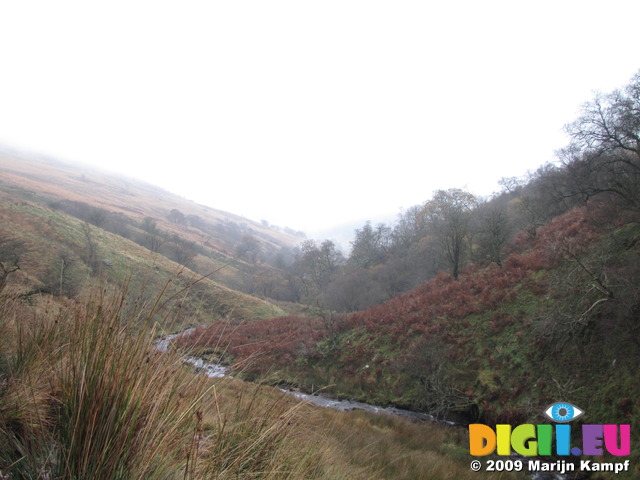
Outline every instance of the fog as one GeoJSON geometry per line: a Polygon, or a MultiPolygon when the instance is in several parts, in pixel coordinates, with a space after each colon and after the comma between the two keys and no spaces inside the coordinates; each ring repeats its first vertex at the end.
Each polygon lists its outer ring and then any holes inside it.
{"type": "Polygon", "coordinates": [[[112,2],[100,5],[84,2],[4,2],[0,16],[0,143],[106,168],[149,181],[193,200],[250,218],[315,233],[348,223],[388,217],[428,199],[434,190],[458,187],[482,196],[497,191],[500,177],[519,176],[555,158],[553,151],[567,143],[562,128],[598,90],[607,91],[625,84],[638,68],[635,18],[640,14],[638,1],[613,0],[609,2],[568,1],[408,2],[331,1],[313,4],[290,1],[257,2],[112,2]]]}

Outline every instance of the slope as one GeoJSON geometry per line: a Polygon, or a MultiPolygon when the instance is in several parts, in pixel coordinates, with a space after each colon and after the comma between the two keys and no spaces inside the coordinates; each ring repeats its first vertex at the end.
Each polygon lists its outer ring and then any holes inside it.
{"type": "MultiPolygon", "coordinates": [[[[10,276],[12,287],[25,296],[43,292],[63,296],[74,297],[100,282],[109,288],[120,289],[126,282],[130,291],[152,297],[168,285],[168,296],[188,297],[188,301],[182,303],[183,312],[179,323],[206,324],[223,317],[262,318],[284,314],[282,310],[270,303],[223,286],[240,275],[239,267],[252,267],[233,255],[234,236],[222,233],[215,237],[184,222],[171,222],[169,213],[180,208],[185,219],[198,213],[202,226],[215,232],[217,226],[237,225],[238,217],[195,204],[152,186],[130,180],[22,154],[3,152],[0,156],[0,259],[4,269],[20,268],[10,276]],[[155,238],[161,248],[150,248],[155,238]]],[[[287,248],[295,242],[295,237],[242,219],[244,228],[258,239],[263,249],[287,248]]]]}
{"type": "Polygon", "coordinates": [[[64,163],[47,157],[1,148],[0,153],[0,189],[15,199],[23,199],[65,213],[139,243],[203,274],[226,264],[218,279],[236,290],[242,282],[242,276],[255,270],[255,256],[258,252],[265,259],[274,258],[280,251],[294,248],[301,240],[301,233],[255,222],[245,218],[198,204],[144,182],[104,172],[91,167],[64,163]],[[242,242],[248,242],[254,256],[238,254],[242,242]]]}
{"type": "MultiPolygon", "coordinates": [[[[402,406],[460,420],[505,423],[544,422],[543,408],[556,401],[570,401],[586,411],[585,420],[590,423],[628,423],[638,420],[640,381],[636,375],[640,352],[638,315],[640,311],[640,229],[637,212],[625,210],[613,200],[600,197],[553,219],[533,236],[524,233],[512,244],[502,267],[468,267],[457,280],[444,272],[413,290],[380,305],[346,316],[312,320],[296,317],[267,320],[241,326],[225,337],[231,352],[242,358],[258,357],[249,372],[269,372],[273,381],[284,381],[309,391],[322,388],[324,392],[377,404],[402,406]],[[260,338],[248,352],[247,339],[260,338]]],[[[206,330],[199,343],[206,346],[206,330]]],[[[212,327],[213,337],[221,334],[212,327]]]]}

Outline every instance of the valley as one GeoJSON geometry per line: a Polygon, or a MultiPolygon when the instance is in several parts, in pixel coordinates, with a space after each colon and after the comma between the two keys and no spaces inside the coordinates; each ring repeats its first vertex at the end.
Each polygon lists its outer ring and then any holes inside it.
{"type": "MultiPolygon", "coordinates": [[[[504,178],[502,191],[484,199],[458,188],[437,190],[423,203],[404,210],[394,223],[356,227],[348,256],[330,240],[307,239],[303,233],[199,205],[143,182],[7,148],[0,149],[0,479],[27,478],[127,479],[176,478],[354,479],[497,478],[471,469],[466,425],[477,423],[510,426],[549,423],[545,410],[561,401],[583,410],[567,440],[579,442],[579,429],[586,425],[631,425],[631,467],[614,478],[636,478],[639,471],[640,380],[637,374],[640,350],[640,145],[638,129],[640,77],[638,73],[625,88],[594,99],[567,129],[572,139],[555,164],[546,164],[523,178],[504,178]],[[295,391],[302,399],[321,392],[323,405],[344,401],[342,411],[320,408],[282,391],[295,391]],[[182,362],[186,355],[200,370],[221,364],[215,375],[198,375],[182,362]],[[403,416],[369,411],[367,404],[392,412],[414,412],[403,416]]],[[[596,470],[574,478],[613,478],[609,473],[596,470]]],[[[499,478],[528,478],[527,472],[501,472],[499,478]]]]}

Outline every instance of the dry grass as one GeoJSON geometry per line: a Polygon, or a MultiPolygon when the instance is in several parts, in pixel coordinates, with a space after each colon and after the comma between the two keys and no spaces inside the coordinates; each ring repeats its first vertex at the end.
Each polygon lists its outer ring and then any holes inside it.
{"type": "MultiPolygon", "coordinates": [[[[292,247],[299,243],[300,239],[285,232],[266,228],[260,223],[226,212],[198,204],[162,189],[138,180],[104,172],[92,167],[67,164],[25,153],[9,152],[0,149],[0,170],[4,183],[50,198],[63,199],[83,202],[93,206],[121,213],[135,219],[140,220],[146,216],[157,218],[162,228],[172,231],[176,228],[164,217],[173,207],[188,215],[197,215],[214,224],[227,221],[250,224],[251,228],[258,232],[271,243],[288,245],[292,247]]],[[[199,243],[203,240],[212,240],[199,237],[196,232],[186,232],[181,229],[174,231],[199,243]]]]}
{"type": "Polygon", "coordinates": [[[146,289],[150,300],[167,282],[171,282],[170,296],[188,289],[190,294],[188,301],[183,303],[182,308],[187,311],[179,320],[186,319],[193,320],[195,324],[207,324],[222,317],[231,316],[238,318],[265,318],[281,315],[285,312],[266,301],[228,288],[218,282],[218,275],[226,269],[207,271],[215,273],[215,278],[198,274],[127,239],[95,227],[90,227],[100,257],[114,262],[111,268],[101,268],[96,277],[92,274],[85,258],[87,244],[81,221],[37,204],[13,203],[0,192],[0,239],[9,239],[21,243],[24,251],[20,255],[20,270],[11,277],[12,283],[20,285],[25,292],[32,288],[46,286],[56,293],[60,291],[58,286],[59,270],[61,252],[70,252],[73,261],[69,280],[77,286],[71,296],[79,294],[85,285],[108,282],[117,288],[129,281],[131,291],[136,293],[146,289]]]}
{"type": "Polygon", "coordinates": [[[160,353],[153,348],[152,307],[126,305],[127,295],[107,296],[98,294],[86,303],[44,307],[44,314],[30,316],[16,299],[4,295],[0,300],[2,342],[0,346],[0,474],[15,478],[96,479],[215,478],[287,478],[282,466],[297,474],[288,478],[303,478],[315,467],[306,460],[288,459],[284,446],[295,410],[280,404],[276,399],[264,400],[256,387],[233,394],[224,380],[217,383],[192,373],[175,353],[160,353]]]}
{"type": "Polygon", "coordinates": [[[510,473],[498,473],[474,472],[468,467],[472,459],[468,452],[466,432],[464,428],[455,428],[428,423],[414,423],[398,417],[361,411],[342,412],[326,409],[312,409],[306,417],[306,428],[324,437],[321,465],[323,470],[321,478],[332,479],[380,480],[387,479],[414,480],[434,479],[455,480],[492,478],[511,479],[526,479],[525,475],[510,473]]]}
{"type": "MultiPolygon", "coordinates": [[[[176,352],[159,353],[153,346],[153,305],[127,304],[128,295],[95,294],[83,303],[42,298],[31,308],[0,291],[0,478],[5,479],[211,479],[328,479],[474,479],[490,477],[470,471],[465,431],[359,411],[342,412],[305,405],[277,390],[232,379],[209,379],[186,368],[176,352]]],[[[499,478],[522,478],[506,474],[499,478]]]]}

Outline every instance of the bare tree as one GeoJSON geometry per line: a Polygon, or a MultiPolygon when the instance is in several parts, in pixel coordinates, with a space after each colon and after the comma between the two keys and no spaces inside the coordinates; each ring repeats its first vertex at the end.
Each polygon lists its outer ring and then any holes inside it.
{"type": "Polygon", "coordinates": [[[72,250],[62,247],[54,258],[54,260],[49,266],[43,280],[43,286],[35,288],[24,294],[24,296],[39,293],[50,293],[55,295],[71,297],[75,296],[79,292],[82,282],[81,275],[81,271],[78,267],[77,256],[72,250]]]}
{"type": "Polygon", "coordinates": [[[193,268],[193,262],[198,253],[198,246],[193,240],[184,239],[174,233],[172,240],[172,248],[168,256],[170,258],[180,264],[188,268],[193,268]]]}
{"type": "Polygon", "coordinates": [[[242,238],[236,249],[236,257],[244,259],[253,264],[254,264],[258,261],[261,251],[261,247],[259,241],[253,236],[248,234],[244,234],[242,238]]]}
{"type": "Polygon", "coordinates": [[[427,336],[417,339],[413,346],[408,349],[398,362],[397,367],[411,379],[418,382],[418,407],[423,409],[436,416],[443,417],[453,411],[468,414],[466,415],[477,414],[477,406],[474,399],[468,396],[457,387],[456,370],[446,358],[447,345],[442,339],[436,336],[427,336]]]}
{"type": "Polygon", "coordinates": [[[640,73],[639,71],[625,88],[616,90],[608,94],[597,94],[593,100],[585,104],[578,119],[564,127],[571,138],[570,144],[558,152],[558,156],[570,172],[570,178],[574,179],[572,186],[575,192],[587,197],[606,192],[622,197],[628,205],[636,209],[640,208],[640,73]]]}
{"type": "Polygon", "coordinates": [[[504,206],[485,203],[478,207],[476,218],[476,227],[478,231],[476,240],[478,248],[477,256],[480,262],[496,263],[498,266],[502,266],[502,251],[511,235],[511,226],[508,214],[504,206]]]}
{"type": "Polygon", "coordinates": [[[356,229],[354,240],[351,242],[352,248],[350,260],[360,267],[367,268],[377,264],[382,263],[387,256],[391,241],[391,228],[382,223],[378,224],[376,227],[372,227],[369,221],[360,229],[356,229]]]}
{"type": "Polygon", "coordinates": [[[341,264],[344,260],[341,254],[332,241],[326,239],[319,247],[314,240],[306,240],[301,247],[301,252],[293,266],[299,280],[303,286],[305,294],[318,300],[335,277],[341,264]]]}
{"type": "Polygon", "coordinates": [[[140,243],[156,254],[160,249],[167,240],[167,235],[157,227],[156,220],[150,217],[145,217],[142,222],[141,226],[144,232],[145,232],[140,243]]]}
{"type": "Polygon", "coordinates": [[[20,269],[20,257],[24,250],[24,245],[22,241],[6,238],[0,238],[0,291],[5,287],[9,276],[20,269]]]}
{"type": "Polygon", "coordinates": [[[414,205],[399,215],[398,220],[395,225],[392,233],[393,243],[395,247],[407,248],[419,242],[420,239],[427,235],[427,225],[423,208],[419,205],[414,205]]]}
{"type": "Polygon", "coordinates": [[[86,250],[85,261],[90,268],[93,274],[97,273],[98,269],[98,246],[96,241],[93,235],[92,229],[90,224],[85,221],[82,225],[82,229],[85,236],[86,244],[86,250]]]}
{"type": "Polygon", "coordinates": [[[458,189],[436,190],[433,198],[424,205],[424,212],[432,230],[438,239],[444,256],[449,266],[452,276],[457,279],[464,260],[469,238],[469,224],[471,216],[471,212],[477,203],[476,197],[469,193],[458,189]]]}

